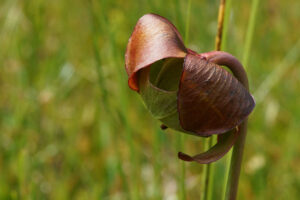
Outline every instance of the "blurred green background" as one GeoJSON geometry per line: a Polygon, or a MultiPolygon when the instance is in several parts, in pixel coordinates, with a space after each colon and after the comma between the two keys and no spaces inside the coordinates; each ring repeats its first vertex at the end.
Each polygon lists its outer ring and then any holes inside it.
{"type": "MultiPolygon", "coordinates": [[[[101,0],[0,0],[0,7],[0,199],[165,199],[169,200],[182,199],[199,199],[203,191],[202,178],[203,166],[193,163],[185,163],[185,177],[182,176],[182,162],[177,159],[178,150],[195,155],[203,150],[203,139],[186,135],[184,140],[180,140],[181,134],[171,130],[161,131],[158,122],[153,119],[145,108],[138,94],[130,90],[127,85],[127,77],[124,67],[124,56],[126,45],[135,24],[142,15],[150,12],[159,14],[171,20],[186,39],[188,47],[199,52],[214,50],[219,0],[192,0],[189,10],[187,1],[181,0],[101,0]],[[188,24],[188,35],[184,35],[188,24]]],[[[251,92],[256,97],[257,105],[249,120],[249,127],[239,191],[239,199],[299,199],[300,195],[300,61],[299,57],[300,49],[300,0],[266,0],[259,1],[247,69],[250,81],[251,92]]],[[[242,1],[232,0],[225,38],[225,50],[242,60],[244,52],[252,1],[242,1]]],[[[213,199],[220,199],[225,169],[225,158],[216,163],[213,199]]]]}

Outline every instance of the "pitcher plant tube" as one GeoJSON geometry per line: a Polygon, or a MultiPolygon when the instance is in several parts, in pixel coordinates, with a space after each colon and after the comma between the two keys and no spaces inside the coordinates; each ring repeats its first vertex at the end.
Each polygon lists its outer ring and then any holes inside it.
{"type": "Polygon", "coordinates": [[[255,101],[244,85],[233,75],[222,67],[221,65],[227,66],[235,74],[244,70],[241,64],[235,57],[228,53],[220,51],[215,51],[199,54],[192,50],[185,47],[181,36],[175,26],[165,18],[155,14],[146,14],[139,19],[129,40],[125,55],[125,67],[129,78],[128,83],[129,87],[140,94],[147,108],[154,117],[163,123],[162,128],[170,128],[185,133],[203,137],[209,137],[215,134],[218,135],[218,142],[210,149],[203,153],[193,156],[178,152],[179,158],[186,161],[195,161],[199,163],[205,164],[213,162],[223,157],[230,149],[234,144],[238,137],[240,132],[238,127],[248,116],[252,111],[255,105],[255,101]]]}

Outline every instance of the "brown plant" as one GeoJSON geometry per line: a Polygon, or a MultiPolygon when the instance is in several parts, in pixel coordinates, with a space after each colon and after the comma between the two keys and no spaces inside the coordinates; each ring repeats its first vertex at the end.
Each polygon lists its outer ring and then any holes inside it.
{"type": "Polygon", "coordinates": [[[181,36],[174,25],[166,19],[158,15],[152,14],[147,14],[139,19],[129,40],[125,56],[125,65],[127,73],[129,77],[128,82],[130,88],[138,92],[142,97],[146,106],[152,115],[163,123],[164,127],[168,127],[186,133],[204,137],[209,137],[214,134],[218,134],[218,140],[217,144],[207,151],[192,157],[182,153],[178,154],[179,158],[188,161],[196,161],[200,163],[209,163],[218,160],[228,152],[235,142],[239,134],[238,127],[247,117],[251,112],[255,105],[254,99],[241,82],[219,65],[223,65],[227,66],[231,69],[242,68],[241,63],[233,56],[228,53],[220,51],[215,51],[199,54],[185,47],[181,36]]]}

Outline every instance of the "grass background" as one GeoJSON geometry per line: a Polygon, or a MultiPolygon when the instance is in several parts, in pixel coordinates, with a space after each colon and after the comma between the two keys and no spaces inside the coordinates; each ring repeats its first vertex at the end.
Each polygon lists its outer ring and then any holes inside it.
{"type": "MultiPolygon", "coordinates": [[[[199,52],[214,50],[214,40],[217,28],[218,1],[192,0],[188,19],[188,1],[180,0],[129,0],[125,1],[93,0],[88,1],[72,0],[0,0],[0,199],[168,199],[199,199],[203,188],[201,180],[203,166],[193,163],[185,163],[185,177],[179,176],[182,164],[177,158],[177,150],[194,154],[203,150],[203,139],[185,135],[184,143],[180,145],[179,133],[171,130],[164,132],[160,130],[159,123],[152,118],[143,105],[139,96],[128,88],[124,64],[124,54],[128,39],[138,18],[150,12],[159,14],[167,18],[175,24],[184,37],[187,20],[189,24],[188,47],[199,52]]],[[[259,1],[256,21],[247,69],[251,90],[257,100],[257,105],[249,121],[249,129],[240,184],[239,199],[298,199],[300,195],[300,100],[300,43],[299,38],[300,0],[266,0],[259,1]]],[[[252,1],[242,1],[232,0],[232,6],[230,10],[225,50],[242,60],[243,56],[252,1]]],[[[213,199],[220,199],[225,169],[225,158],[216,164],[213,199]]]]}

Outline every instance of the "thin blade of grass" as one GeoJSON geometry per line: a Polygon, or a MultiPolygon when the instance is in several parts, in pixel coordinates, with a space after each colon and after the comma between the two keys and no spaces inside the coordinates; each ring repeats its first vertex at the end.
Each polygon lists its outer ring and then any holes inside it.
{"type": "Polygon", "coordinates": [[[270,92],[274,86],[279,83],[279,82],[287,70],[291,67],[292,67],[299,57],[300,45],[300,38],[296,43],[289,51],[283,59],[283,60],[267,77],[260,85],[256,90],[254,93],[254,96],[257,104],[261,103],[270,92]]]}
{"type": "Polygon", "coordinates": [[[244,50],[243,56],[242,63],[245,68],[247,68],[250,52],[251,50],[252,42],[254,31],[256,20],[256,18],[258,10],[259,0],[253,0],[251,6],[251,12],[250,17],[246,34],[246,38],[244,50]]]}

